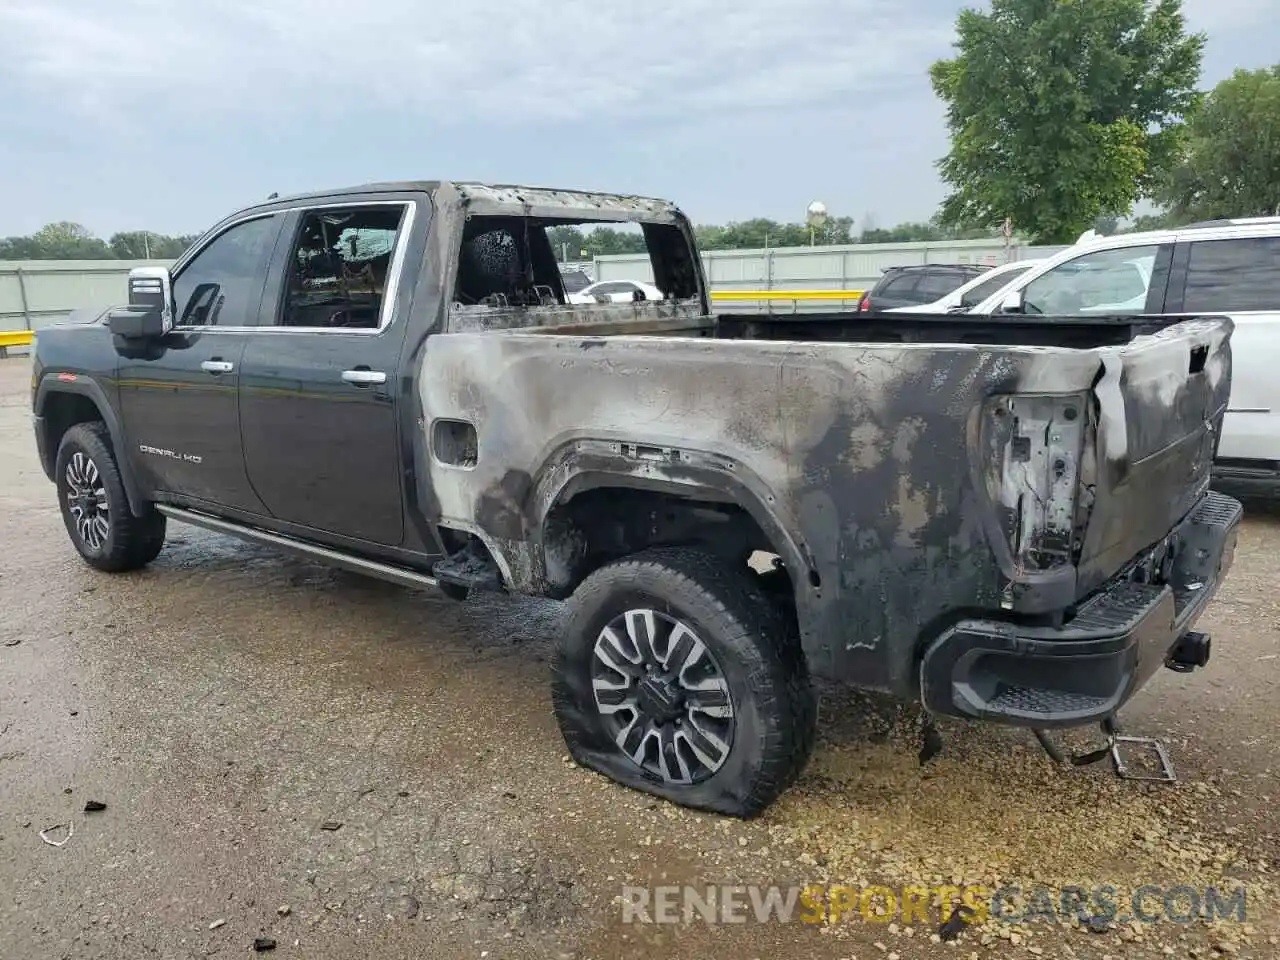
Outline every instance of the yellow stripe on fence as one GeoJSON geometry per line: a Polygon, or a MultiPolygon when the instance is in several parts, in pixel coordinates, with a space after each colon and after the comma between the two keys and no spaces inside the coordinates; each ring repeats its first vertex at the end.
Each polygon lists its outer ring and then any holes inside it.
{"type": "Polygon", "coordinates": [[[786,301],[847,301],[861,298],[864,290],[780,290],[752,291],[720,290],[711,292],[710,296],[713,301],[736,301],[740,300],[759,301],[781,300],[786,301]]]}
{"type": "Polygon", "coordinates": [[[32,346],[34,335],[33,331],[27,330],[20,331],[0,331],[0,356],[4,356],[3,351],[10,347],[32,346]]]}

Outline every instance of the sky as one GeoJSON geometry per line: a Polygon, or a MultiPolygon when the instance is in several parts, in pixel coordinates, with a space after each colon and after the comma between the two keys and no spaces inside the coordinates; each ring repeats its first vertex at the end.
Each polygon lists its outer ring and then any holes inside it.
{"type": "MultiPolygon", "coordinates": [[[[49,221],[75,220],[102,236],[130,228],[189,234],[266,195],[401,179],[483,180],[646,194],[676,200],[697,222],[719,223],[759,216],[800,222],[810,201],[820,199],[834,213],[883,226],[930,217],[944,194],[933,163],[948,150],[943,111],[928,85],[927,65],[952,53],[955,17],[965,0],[647,0],[641,3],[559,0],[333,2],[324,0],[0,0],[0,236],[30,233],[49,221]]],[[[1209,33],[1202,84],[1208,86],[1240,67],[1262,67],[1280,58],[1280,18],[1268,15],[1277,0],[1185,0],[1190,27],[1209,33]]]]}

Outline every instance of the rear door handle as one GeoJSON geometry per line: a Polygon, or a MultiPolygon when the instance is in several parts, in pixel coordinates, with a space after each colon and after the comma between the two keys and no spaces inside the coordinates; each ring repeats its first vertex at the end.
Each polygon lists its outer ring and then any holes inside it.
{"type": "Polygon", "coordinates": [[[232,372],[234,368],[234,363],[214,358],[216,359],[206,360],[201,362],[201,368],[205,371],[212,374],[219,374],[232,372]]]}
{"type": "Polygon", "coordinates": [[[346,382],[360,387],[386,383],[386,376],[385,372],[362,369],[344,370],[341,378],[346,382]]]}

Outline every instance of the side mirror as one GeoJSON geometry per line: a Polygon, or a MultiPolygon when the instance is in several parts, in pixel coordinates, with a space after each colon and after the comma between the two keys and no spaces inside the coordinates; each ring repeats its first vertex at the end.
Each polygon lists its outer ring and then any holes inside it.
{"type": "Polygon", "coordinates": [[[1024,312],[1024,299],[1021,291],[1014,291],[1005,296],[1000,305],[1000,312],[1005,313],[1020,313],[1024,312]]]}
{"type": "Polygon", "coordinates": [[[128,277],[128,306],[109,311],[107,325],[113,334],[129,339],[154,339],[164,336],[173,326],[172,288],[169,271],[163,267],[139,267],[131,270],[128,277]]]}

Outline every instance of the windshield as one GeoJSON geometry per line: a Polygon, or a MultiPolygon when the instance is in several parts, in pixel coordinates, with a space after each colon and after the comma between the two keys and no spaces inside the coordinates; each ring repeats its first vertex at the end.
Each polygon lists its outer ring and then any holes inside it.
{"type": "Polygon", "coordinates": [[[1030,313],[1069,315],[1085,313],[1139,313],[1144,310],[1157,246],[1110,249],[1087,254],[1063,263],[1027,284],[1024,293],[1024,309],[1030,313]]]}
{"type": "Polygon", "coordinates": [[[962,295],[960,302],[964,307],[971,307],[977,305],[996,292],[1010,283],[1015,279],[1030,270],[1034,263],[1029,263],[984,279],[962,295]]]}

